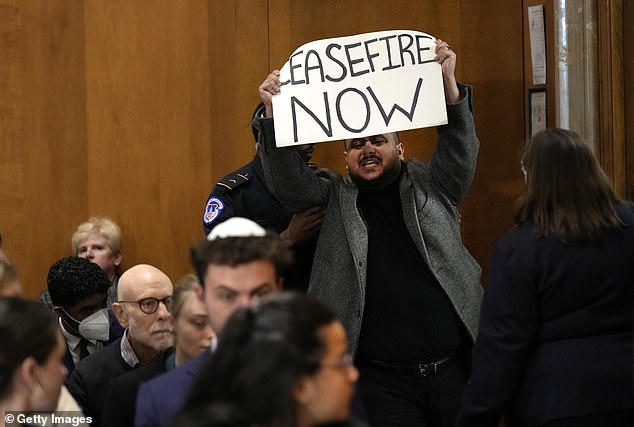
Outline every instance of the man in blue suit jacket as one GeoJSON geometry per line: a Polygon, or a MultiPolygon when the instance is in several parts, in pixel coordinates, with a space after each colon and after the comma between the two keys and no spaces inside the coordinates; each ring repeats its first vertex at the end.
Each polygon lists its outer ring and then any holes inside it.
{"type": "MultiPolygon", "coordinates": [[[[281,274],[290,264],[292,256],[276,234],[267,232],[253,221],[238,217],[234,217],[217,226],[208,237],[208,241],[201,242],[191,250],[191,260],[201,283],[204,289],[198,288],[197,293],[206,306],[211,326],[217,333],[221,332],[227,320],[234,311],[249,304],[255,299],[282,289],[283,281],[281,274]]],[[[135,427],[166,426],[183,406],[197,374],[208,359],[212,352],[204,352],[195,358],[173,370],[142,384],[137,395],[135,427]]],[[[216,342],[214,338],[211,350],[215,349],[216,342]]]]}

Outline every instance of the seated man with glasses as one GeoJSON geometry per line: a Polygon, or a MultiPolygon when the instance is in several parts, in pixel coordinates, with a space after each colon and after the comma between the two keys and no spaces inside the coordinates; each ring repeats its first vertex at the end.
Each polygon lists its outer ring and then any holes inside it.
{"type": "Polygon", "coordinates": [[[84,411],[85,415],[92,417],[92,427],[100,426],[103,403],[112,379],[139,366],[146,365],[162,355],[165,350],[172,346],[173,336],[171,329],[169,305],[173,289],[171,281],[167,275],[153,266],[141,264],[130,268],[120,278],[118,288],[118,302],[113,304],[113,310],[121,326],[125,328],[124,336],[100,352],[88,357],[79,364],[69,379],[69,389],[84,411]]]}

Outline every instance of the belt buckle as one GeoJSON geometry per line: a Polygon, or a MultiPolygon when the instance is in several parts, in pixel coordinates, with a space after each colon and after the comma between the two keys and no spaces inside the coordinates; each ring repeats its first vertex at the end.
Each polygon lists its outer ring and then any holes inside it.
{"type": "Polygon", "coordinates": [[[433,363],[429,364],[419,364],[417,368],[419,374],[422,378],[426,378],[435,373],[435,365],[436,364],[433,363]]]}

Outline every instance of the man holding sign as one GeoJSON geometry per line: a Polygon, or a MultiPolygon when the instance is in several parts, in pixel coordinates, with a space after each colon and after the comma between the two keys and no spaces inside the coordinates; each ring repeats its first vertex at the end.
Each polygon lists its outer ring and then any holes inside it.
{"type": "MultiPolygon", "coordinates": [[[[481,269],[462,243],[458,207],[466,195],[473,179],[479,145],[473,120],[470,87],[456,83],[455,77],[456,55],[445,42],[414,32],[399,34],[372,33],[363,41],[333,39],[329,44],[332,58],[339,49],[347,49],[349,70],[359,71],[365,67],[355,48],[366,45],[367,58],[374,58],[373,69],[393,73],[396,68],[423,67],[437,73],[446,102],[447,124],[437,127],[439,139],[429,163],[404,158],[404,148],[395,129],[390,130],[389,115],[399,111],[413,122],[426,94],[437,89],[424,85],[435,76],[421,78],[412,89],[410,109],[394,105],[389,114],[381,115],[379,126],[389,130],[376,134],[362,132],[377,128],[364,120],[364,112],[357,116],[346,109],[345,98],[354,96],[361,100],[361,110],[387,112],[389,108],[373,106],[362,99],[380,99],[381,85],[367,83],[367,96],[359,89],[339,92],[334,101],[339,123],[345,123],[350,133],[343,144],[348,176],[318,177],[310,173],[293,150],[276,147],[277,125],[272,119],[276,99],[292,89],[292,79],[274,70],[260,86],[259,93],[267,108],[267,118],[257,119],[256,124],[261,130],[263,164],[267,180],[283,204],[295,213],[315,205],[327,206],[311,276],[309,292],[324,300],[335,310],[347,329],[351,350],[361,374],[359,389],[371,426],[451,426],[459,412],[462,390],[469,375],[470,349],[476,334],[482,290],[480,279],[481,269]],[[372,49],[379,43],[369,44],[367,40],[382,40],[387,47],[382,53],[372,49]],[[382,67],[376,63],[382,57],[386,58],[382,67]],[[426,36],[431,46],[426,54],[426,36]]],[[[323,90],[325,110],[331,110],[332,98],[323,90]]],[[[322,131],[329,132],[333,120],[320,120],[322,131]]],[[[312,119],[321,117],[317,108],[301,100],[313,113],[312,119]]],[[[303,69],[313,68],[313,61],[306,58],[303,69]]],[[[296,136],[303,134],[298,121],[296,136]]],[[[326,71],[324,80],[333,73],[326,71]]]]}

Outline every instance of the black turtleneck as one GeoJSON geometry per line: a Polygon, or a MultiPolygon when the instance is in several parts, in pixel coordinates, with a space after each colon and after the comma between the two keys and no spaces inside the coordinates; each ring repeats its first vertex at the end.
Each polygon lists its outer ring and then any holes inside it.
{"type": "Polygon", "coordinates": [[[454,352],[460,343],[460,324],[447,296],[429,269],[406,228],[399,190],[399,179],[385,187],[377,190],[360,189],[357,206],[366,224],[369,236],[365,306],[360,336],[356,356],[359,360],[377,360],[401,364],[414,364],[438,359],[454,352]]]}

